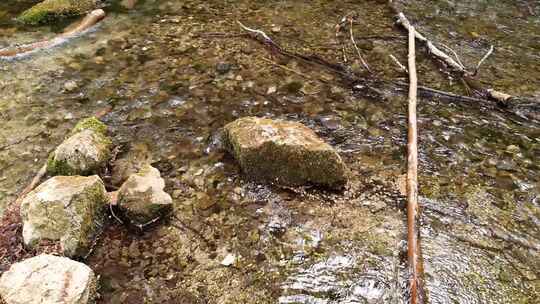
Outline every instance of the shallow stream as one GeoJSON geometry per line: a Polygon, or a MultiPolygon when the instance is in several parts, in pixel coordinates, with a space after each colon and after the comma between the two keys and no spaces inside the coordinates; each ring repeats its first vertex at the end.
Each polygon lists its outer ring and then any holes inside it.
{"type": "MultiPolygon", "coordinates": [[[[390,87],[381,88],[377,97],[355,89],[326,68],[272,54],[259,43],[244,36],[236,21],[266,32],[285,49],[304,54],[315,54],[367,77],[347,36],[335,37],[335,23],[353,11],[359,15],[353,30],[359,47],[378,78],[407,80],[389,58],[390,53],[406,63],[406,35],[395,23],[386,1],[172,1],[144,0],[130,10],[117,3],[105,8],[109,15],[94,29],[57,47],[14,60],[0,60],[0,211],[15,199],[78,120],[98,113],[109,127],[121,159],[131,152],[151,160],[164,176],[176,206],[170,219],[145,232],[131,231],[112,220],[86,263],[100,275],[100,303],[407,303],[405,199],[399,190],[399,181],[406,168],[406,92],[390,87]],[[336,148],[352,171],[348,189],[337,193],[315,188],[285,188],[245,180],[233,158],[220,149],[219,129],[234,119],[250,115],[286,119],[305,123],[336,148]],[[234,256],[233,266],[220,265],[227,256],[234,256]]],[[[459,102],[431,96],[419,99],[419,180],[422,209],[421,236],[428,303],[540,303],[540,123],[531,118],[539,113],[512,114],[491,104],[459,102]]],[[[503,92],[540,100],[540,7],[536,1],[460,1],[440,0],[400,3],[401,8],[423,34],[454,49],[466,66],[474,66],[493,44],[496,50],[480,70],[479,80],[503,92]]],[[[9,0],[0,2],[0,48],[54,36],[69,24],[24,28],[11,19],[34,2],[9,0]]],[[[461,94],[468,92],[419,46],[417,55],[419,80],[424,85],[461,94]]]]}

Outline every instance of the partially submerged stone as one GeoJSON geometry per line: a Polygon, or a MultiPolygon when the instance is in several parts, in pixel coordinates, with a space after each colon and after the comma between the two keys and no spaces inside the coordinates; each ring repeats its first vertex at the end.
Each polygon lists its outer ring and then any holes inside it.
{"type": "Polygon", "coordinates": [[[120,186],[133,174],[139,172],[142,167],[152,162],[152,156],[149,148],[147,144],[138,142],[130,144],[129,150],[125,153],[116,158],[113,165],[111,179],[111,183],[115,186],[120,186]]]}
{"type": "Polygon", "coordinates": [[[27,259],[12,265],[9,270],[4,273],[0,279],[0,296],[5,300],[7,304],[51,304],[55,303],[72,304],[82,304],[93,303],[96,293],[96,277],[93,271],[87,266],[82,263],[74,261],[68,258],[44,254],[27,259]]]}
{"type": "Polygon", "coordinates": [[[34,25],[42,23],[46,23],[53,20],[65,17],[81,15],[86,13],[98,7],[99,0],[47,0],[35,5],[21,14],[18,18],[18,20],[24,23],[34,25]]]}
{"type": "Polygon", "coordinates": [[[333,148],[322,140],[310,129],[300,123],[274,120],[254,117],[245,117],[232,122],[224,127],[227,144],[230,151],[239,163],[244,173],[250,177],[259,180],[268,180],[279,184],[292,186],[310,184],[317,184],[340,189],[347,181],[347,169],[341,158],[333,148]]]}
{"type": "Polygon", "coordinates": [[[25,245],[32,248],[38,246],[42,240],[50,240],[59,242],[63,254],[67,256],[85,256],[90,249],[96,236],[100,231],[104,218],[104,207],[109,202],[103,182],[97,175],[88,177],[78,176],[58,176],[49,179],[27,195],[21,202],[20,211],[23,223],[23,238],[25,245]]]}
{"type": "Polygon", "coordinates": [[[118,195],[118,206],[121,210],[124,217],[128,219],[134,225],[141,227],[158,219],[172,209],[172,199],[170,195],[163,191],[165,184],[163,178],[161,178],[159,170],[147,164],[136,174],[132,174],[119,190],[118,195]]]}
{"type": "Polygon", "coordinates": [[[47,165],[47,172],[51,175],[87,175],[96,173],[105,166],[111,154],[112,141],[106,135],[107,127],[97,119],[93,118],[89,118],[84,120],[77,124],[72,132],[72,135],[59,145],[55,151],[50,155],[47,165]]]}

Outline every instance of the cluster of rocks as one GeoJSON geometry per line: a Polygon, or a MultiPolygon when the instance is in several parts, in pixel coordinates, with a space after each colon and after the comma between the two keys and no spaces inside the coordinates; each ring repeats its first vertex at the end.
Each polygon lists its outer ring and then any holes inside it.
{"type": "MultiPolygon", "coordinates": [[[[84,258],[89,254],[96,239],[104,227],[107,208],[112,202],[103,181],[99,175],[106,166],[111,156],[112,142],[107,135],[107,127],[95,118],[88,118],[77,124],[69,136],[51,153],[47,163],[47,173],[51,177],[21,199],[20,213],[23,224],[22,236],[25,246],[32,249],[37,249],[44,244],[57,244],[56,252],[64,257],[42,254],[15,264],[0,278],[0,295],[8,304],[27,303],[90,303],[95,296],[96,278],[92,270],[85,265],[69,258],[84,258]]],[[[154,221],[166,213],[172,207],[172,198],[164,191],[165,183],[158,170],[146,163],[139,165],[140,170],[129,173],[116,195],[117,199],[116,203],[122,217],[129,223],[142,227],[149,222],[154,221]]]]}
{"type": "MultiPolygon", "coordinates": [[[[117,192],[108,193],[100,175],[111,157],[112,142],[107,135],[107,127],[94,117],[79,122],[69,136],[51,154],[47,163],[47,172],[51,177],[23,198],[19,209],[23,223],[23,241],[30,248],[37,248],[44,242],[53,242],[58,245],[61,257],[43,254],[15,264],[0,278],[0,295],[8,304],[23,303],[90,303],[95,296],[96,278],[92,270],[82,263],[74,261],[68,258],[86,258],[105,223],[107,206],[115,204],[121,218],[130,224],[142,228],[167,214],[172,208],[172,197],[164,191],[165,183],[158,170],[150,165],[150,158],[134,148],[131,160],[117,160],[113,169],[113,183],[121,186],[117,192]]],[[[237,119],[224,127],[225,145],[238,162],[247,178],[289,186],[313,184],[335,189],[343,188],[347,181],[347,168],[338,153],[329,145],[322,140],[310,129],[299,123],[252,117],[237,119]]]]}

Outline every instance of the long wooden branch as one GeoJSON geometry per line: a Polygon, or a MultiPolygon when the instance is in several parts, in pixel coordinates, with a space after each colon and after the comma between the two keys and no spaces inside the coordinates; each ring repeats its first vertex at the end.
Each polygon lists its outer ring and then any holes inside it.
{"type": "Polygon", "coordinates": [[[417,102],[417,93],[418,87],[417,80],[415,56],[415,31],[412,25],[409,29],[409,41],[408,60],[409,80],[410,84],[409,89],[408,116],[408,160],[407,164],[408,168],[407,173],[407,201],[408,199],[407,211],[408,233],[407,231],[408,249],[408,259],[410,279],[411,304],[419,304],[423,303],[422,280],[422,269],[420,259],[420,248],[418,238],[418,233],[417,224],[419,210],[418,205],[418,183],[417,179],[418,161],[418,148],[417,146],[418,138],[416,108],[417,102]]]}

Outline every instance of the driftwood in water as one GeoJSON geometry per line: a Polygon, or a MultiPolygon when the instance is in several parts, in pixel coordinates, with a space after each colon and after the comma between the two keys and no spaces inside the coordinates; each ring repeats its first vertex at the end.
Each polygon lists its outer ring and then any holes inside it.
{"type": "Polygon", "coordinates": [[[27,54],[31,52],[56,46],[65,42],[69,38],[73,37],[87,30],[100,21],[105,17],[105,13],[102,9],[98,9],[91,12],[86,16],[84,17],[82,21],[63,33],[51,39],[36,42],[13,47],[9,47],[0,49],[0,59],[8,59],[13,58],[27,54]]]}
{"type": "MultiPolygon", "coordinates": [[[[431,55],[443,62],[453,71],[470,87],[476,90],[479,94],[502,104],[506,104],[513,96],[490,88],[486,89],[487,88],[478,87],[473,79],[477,74],[481,65],[493,52],[493,45],[478,63],[473,71],[470,71],[463,65],[454,51],[448,47],[445,47],[453,53],[455,59],[443,51],[423,35],[415,30],[414,32],[415,38],[425,44],[431,55]]],[[[397,23],[409,31],[413,28],[411,24],[404,14],[405,13],[400,12],[392,5],[392,1],[390,1],[391,6],[396,13],[398,19],[397,23]]]]}
{"type": "Polygon", "coordinates": [[[414,27],[410,27],[409,32],[409,42],[408,61],[409,81],[408,120],[408,141],[407,148],[408,152],[407,171],[407,227],[408,259],[410,279],[410,304],[423,303],[422,280],[422,268],[418,235],[417,223],[419,211],[418,204],[418,183],[417,179],[418,171],[418,136],[416,111],[418,86],[417,81],[415,54],[415,32],[414,27]]]}
{"type": "MultiPolygon", "coordinates": [[[[408,87],[407,83],[395,80],[387,80],[379,78],[366,78],[352,72],[344,66],[326,60],[316,55],[308,55],[292,52],[283,48],[272,39],[271,37],[261,30],[250,28],[238,22],[243,30],[248,32],[244,34],[213,33],[209,36],[204,37],[219,37],[223,38],[236,37],[243,37],[250,38],[260,43],[266,47],[273,56],[283,56],[301,61],[305,63],[321,67],[333,73],[342,78],[345,82],[353,87],[360,87],[367,91],[368,95],[380,95],[380,89],[386,87],[394,87],[404,91],[408,87]]],[[[505,107],[497,107],[501,105],[507,106],[505,103],[490,103],[488,97],[491,95],[496,97],[491,99],[499,100],[501,96],[509,97],[509,95],[498,95],[496,91],[486,90],[486,94],[480,97],[465,96],[432,88],[426,86],[418,85],[418,91],[420,95],[430,97],[434,96],[446,100],[472,103],[472,104],[484,106],[526,119],[527,117],[521,114],[521,108],[514,110],[514,104],[511,108],[505,107]]],[[[530,109],[535,110],[534,104],[530,109]]]]}

